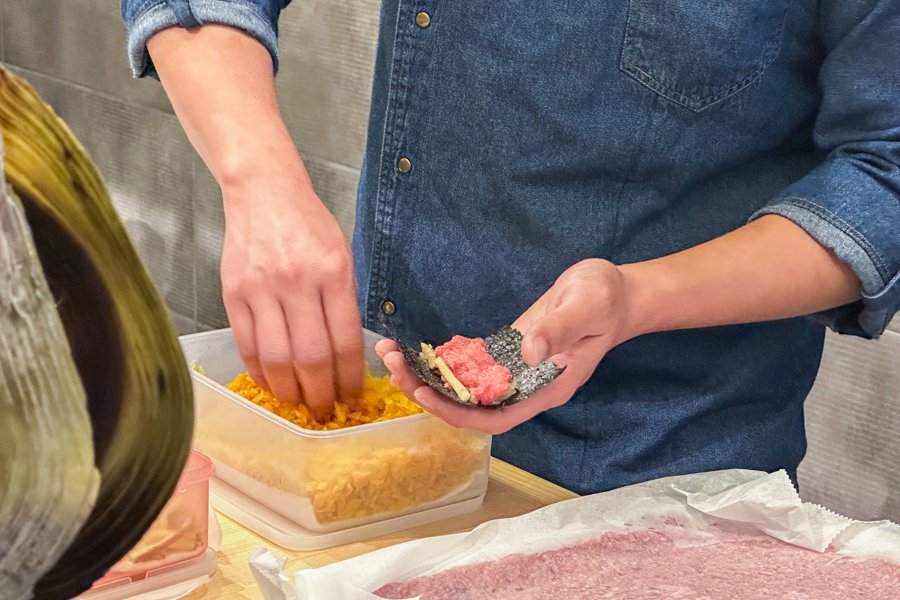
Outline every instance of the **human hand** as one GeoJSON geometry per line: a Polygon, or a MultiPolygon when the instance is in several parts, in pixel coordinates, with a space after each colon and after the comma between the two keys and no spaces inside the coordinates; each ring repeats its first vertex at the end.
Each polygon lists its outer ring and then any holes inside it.
{"type": "Polygon", "coordinates": [[[458,404],[443,397],[423,383],[407,366],[395,342],[383,339],[375,348],[392,374],[392,380],[403,389],[404,393],[429,412],[453,425],[495,434],[502,433],[544,411],[564,404],[589,379],[599,362],[610,349],[635,335],[629,304],[629,285],[621,270],[611,263],[597,258],[579,262],[566,270],[546,293],[513,323],[513,327],[523,332],[522,355],[527,364],[535,366],[547,358],[566,369],[559,377],[528,399],[501,409],[488,409],[458,404]]]}
{"type": "Polygon", "coordinates": [[[221,266],[224,301],[239,352],[252,378],[278,398],[296,404],[304,400],[317,414],[329,413],[336,400],[355,402],[360,392],[364,376],[362,329],[357,304],[351,252],[335,218],[317,197],[299,158],[290,156],[271,160],[267,166],[246,177],[223,186],[226,224],[221,266]]]}
{"type": "Polygon", "coordinates": [[[336,399],[353,400],[361,389],[364,374],[362,331],[357,307],[350,249],[335,220],[316,195],[278,107],[271,56],[260,42],[235,27],[210,24],[189,30],[178,27],[166,28],[152,36],[147,45],[158,73],[186,134],[222,188],[226,223],[221,268],[225,305],[240,353],[253,379],[280,398],[297,404],[303,398],[317,413],[328,411],[336,399]]]}

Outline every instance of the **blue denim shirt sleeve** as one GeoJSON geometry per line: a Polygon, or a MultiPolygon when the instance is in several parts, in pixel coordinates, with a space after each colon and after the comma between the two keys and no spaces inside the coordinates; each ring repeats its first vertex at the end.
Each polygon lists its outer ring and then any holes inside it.
{"type": "Polygon", "coordinates": [[[795,222],[849,265],[862,281],[863,296],[860,302],[817,314],[814,318],[839,332],[869,337],[879,337],[900,306],[900,138],[900,0],[828,0],[822,3],[821,22],[822,41],[827,55],[819,75],[822,99],[815,128],[815,142],[827,155],[826,160],[805,177],[789,187],[754,215],[779,214],[795,222]]]}
{"type": "Polygon", "coordinates": [[[132,70],[136,77],[157,76],[146,47],[147,41],[157,32],[168,27],[179,26],[187,28],[195,28],[205,24],[217,24],[233,26],[242,30],[263,44],[272,56],[273,66],[276,71],[278,67],[277,24],[281,10],[289,4],[291,0],[122,0],[121,9],[127,31],[127,49],[132,70]]]}

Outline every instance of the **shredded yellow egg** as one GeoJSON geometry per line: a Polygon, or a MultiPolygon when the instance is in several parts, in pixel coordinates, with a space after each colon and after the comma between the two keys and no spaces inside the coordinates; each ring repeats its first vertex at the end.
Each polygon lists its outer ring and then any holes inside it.
{"type": "Polygon", "coordinates": [[[436,427],[433,431],[424,430],[417,435],[416,443],[409,446],[329,448],[319,453],[316,460],[310,464],[307,490],[312,496],[313,507],[318,523],[326,523],[353,518],[365,518],[382,512],[399,511],[438,500],[456,488],[465,485],[482,466],[484,443],[472,434],[463,430],[436,427]]]}
{"type": "Polygon", "coordinates": [[[298,407],[276,398],[272,394],[256,384],[247,373],[242,373],[225,387],[259,406],[301,427],[312,430],[332,430],[370,423],[384,421],[423,412],[421,408],[407,398],[398,387],[391,384],[388,376],[377,378],[367,373],[358,407],[354,410],[344,403],[338,401],[328,421],[319,422],[313,412],[302,402],[298,407]]]}
{"type": "MultiPolygon", "coordinates": [[[[308,500],[316,521],[323,525],[349,519],[365,519],[379,514],[400,511],[437,501],[449,494],[465,494],[478,473],[486,473],[487,442],[480,434],[452,427],[436,418],[394,431],[376,431],[326,440],[295,439],[262,441],[242,438],[242,433],[223,437],[215,427],[211,431],[201,419],[196,439],[203,450],[219,461],[269,486],[308,500]]],[[[251,402],[303,428],[322,431],[343,428],[416,414],[423,411],[385,377],[377,378],[367,374],[358,409],[352,411],[346,404],[338,403],[328,421],[320,422],[306,405],[295,406],[277,399],[259,386],[245,372],[225,387],[251,402]]]]}

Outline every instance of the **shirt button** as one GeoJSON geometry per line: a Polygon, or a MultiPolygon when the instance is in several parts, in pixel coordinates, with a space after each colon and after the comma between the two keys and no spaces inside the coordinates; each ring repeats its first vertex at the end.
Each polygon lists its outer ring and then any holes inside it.
{"type": "Polygon", "coordinates": [[[425,12],[419,12],[416,16],[415,20],[418,26],[422,28],[427,28],[430,24],[430,16],[425,12]]]}
{"type": "Polygon", "coordinates": [[[405,157],[400,158],[397,164],[397,167],[400,172],[403,173],[409,172],[411,168],[411,163],[409,159],[405,157]]]}
{"type": "Polygon", "coordinates": [[[390,301],[385,301],[381,306],[382,312],[386,315],[392,315],[395,311],[395,305],[390,301]]]}

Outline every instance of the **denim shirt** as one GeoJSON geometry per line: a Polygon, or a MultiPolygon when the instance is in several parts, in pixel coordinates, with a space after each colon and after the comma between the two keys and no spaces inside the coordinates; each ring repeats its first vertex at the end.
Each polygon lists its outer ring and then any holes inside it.
{"type": "MultiPolygon", "coordinates": [[[[516,319],[570,265],[592,256],[623,264],[668,255],[720,236],[765,213],[788,217],[851,266],[863,283],[863,300],[813,317],[645,335],[614,348],[572,400],[494,439],[494,454],[578,493],[596,492],[661,476],[736,467],[765,470],[795,469],[806,451],[802,407],[819,367],[825,327],[867,337],[878,337],[900,304],[900,0],[628,0],[545,2],[514,0],[383,0],[367,147],[358,196],[354,249],[361,310],[367,327],[380,332],[383,319],[410,337],[442,342],[452,334],[483,336],[516,319]],[[427,28],[416,24],[419,11],[431,16],[427,28]],[[396,308],[389,317],[381,309],[387,300],[396,308]]],[[[123,0],[130,55],[137,76],[154,73],[145,48],[148,37],[165,26],[223,23],[241,28],[268,48],[277,64],[276,23],[284,0],[123,0]]]]}

